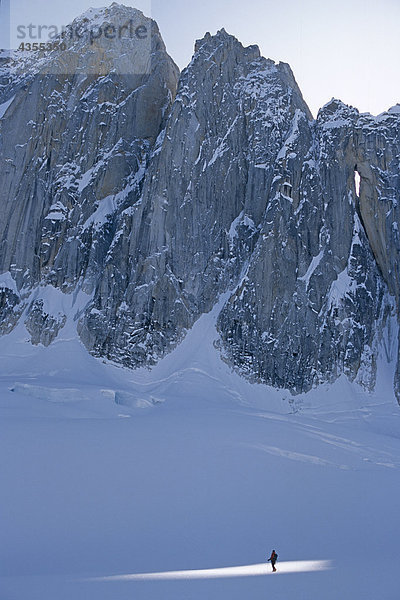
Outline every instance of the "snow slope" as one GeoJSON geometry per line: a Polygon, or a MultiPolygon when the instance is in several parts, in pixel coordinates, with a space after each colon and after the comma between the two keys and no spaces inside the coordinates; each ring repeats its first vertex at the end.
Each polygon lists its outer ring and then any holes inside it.
{"type": "Polygon", "coordinates": [[[234,600],[270,598],[277,600],[398,599],[398,563],[400,467],[400,411],[391,391],[392,367],[381,362],[376,393],[367,394],[343,378],[331,386],[323,386],[301,397],[242,381],[220,358],[214,346],[216,318],[225,298],[219,305],[197,322],[182,344],[153,369],[132,372],[91,358],[76,337],[73,313],[52,347],[30,346],[23,325],[0,340],[0,476],[2,491],[0,498],[0,600],[170,600],[234,600]],[[262,564],[273,548],[279,553],[278,572],[269,578],[271,566],[262,564]]]}

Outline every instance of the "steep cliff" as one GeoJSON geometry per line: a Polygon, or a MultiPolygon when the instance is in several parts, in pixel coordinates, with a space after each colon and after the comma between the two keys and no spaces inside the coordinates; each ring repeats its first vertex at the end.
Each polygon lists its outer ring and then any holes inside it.
{"type": "MultiPolygon", "coordinates": [[[[112,23],[115,28],[133,22],[135,27],[145,27],[149,34],[150,51],[128,37],[116,40],[96,39],[93,43],[87,38],[67,40],[67,50],[57,48],[49,54],[24,53],[19,62],[14,60],[10,71],[9,84],[3,88],[4,106],[12,100],[0,122],[0,186],[1,192],[0,215],[0,272],[9,272],[15,281],[19,294],[6,290],[0,303],[3,330],[8,330],[25,308],[25,300],[34,286],[50,284],[66,292],[72,292],[79,283],[88,293],[95,287],[115,233],[113,215],[135,202],[139,195],[150,152],[161,129],[176,91],[178,69],[167,54],[156,24],[138,11],[114,4],[109,8],[91,12],[90,18],[98,24],[112,23]]],[[[36,341],[43,341],[40,336],[41,322],[40,299],[33,304],[29,319],[31,330],[37,324],[36,341]]],[[[88,16],[84,15],[72,24],[74,30],[88,21],[88,16]]]]}
{"type": "Polygon", "coordinates": [[[74,24],[119,25],[134,24],[152,33],[147,48],[126,38],[112,44],[106,39],[78,40],[45,56],[2,57],[0,65],[0,274],[0,329],[7,334],[22,317],[33,343],[51,344],[65,323],[66,315],[46,302],[46,285],[69,294],[83,290],[90,298],[84,311],[76,314],[78,332],[90,353],[132,367],[152,364],[181,341],[200,315],[214,307],[221,293],[230,290],[230,297],[219,315],[220,350],[227,361],[247,377],[298,393],[343,374],[372,389],[384,333],[399,315],[399,284],[400,110],[398,106],[375,118],[333,99],[313,119],[288,65],[262,58],[256,45],[246,48],[223,30],[197,41],[192,61],[180,76],[163,43],[156,24],[137,11],[116,4],[82,16],[74,24]],[[354,180],[356,170],[362,179],[358,195],[354,180]]]}

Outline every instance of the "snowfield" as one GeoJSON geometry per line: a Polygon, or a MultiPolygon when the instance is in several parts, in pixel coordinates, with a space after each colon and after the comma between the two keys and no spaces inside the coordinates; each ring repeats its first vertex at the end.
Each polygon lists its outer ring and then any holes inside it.
{"type": "Polygon", "coordinates": [[[0,485],[0,596],[1,600],[262,600],[399,600],[400,411],[392,392],[393,365],[380,361],[377,390],[371,395],[342,378],[331,386],[322,386],[302,397],[245,382],[223,362],[213,344],[216,337],[215,322],[221,304],[197,322],[182,344],[152,370],[127,371],[91,357],[78,341],[71,317],[55,343],[49,348],[30,346],[22,324],[11,334],[0,339],[0,485]],[[278,553],[277,573],[272,576],[270,564],[265,562],[274,547],[278,553]]]}

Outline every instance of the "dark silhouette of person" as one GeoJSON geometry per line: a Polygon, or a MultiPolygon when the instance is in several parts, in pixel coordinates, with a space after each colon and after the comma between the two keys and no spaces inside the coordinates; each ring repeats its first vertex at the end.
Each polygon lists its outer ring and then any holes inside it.
{"type": "Polygon", "coordinates": [[[271,562],[272,567],[272,571],[275,572],[276,572],[275,564],[277,560],[278,556],[278,555],[275,550],[272,550],[272,552],[270,558],[269,557],[268,562],[271,562]]]}

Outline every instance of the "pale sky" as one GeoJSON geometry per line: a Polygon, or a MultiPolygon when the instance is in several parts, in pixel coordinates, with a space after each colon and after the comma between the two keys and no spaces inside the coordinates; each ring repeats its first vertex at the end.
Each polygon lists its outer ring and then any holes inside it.
{"type": "MultiPolygon", "coordinates": [[[[124,0],[123,4],[137,7],[157,21],[169,52],[180,68],[186,67],[191,58],[195,40],[209,31],[213,34],[222,27],[235,36],[245,45],[257,43],[263,55],[276,61],[284,61],[290,64],[306,101],[315,115],[318,109],[334,96],[364,112],[379,113],[400,101],[400,0],[337,0],[333,1],[315,0],[143,0],[124,0]]],[[[12,30],[18,24],[67,24],[87,8],[108,5],[106,0],[0,0],[2,39],[4,45],[5,2],[11,2],[12,30]]]]}

